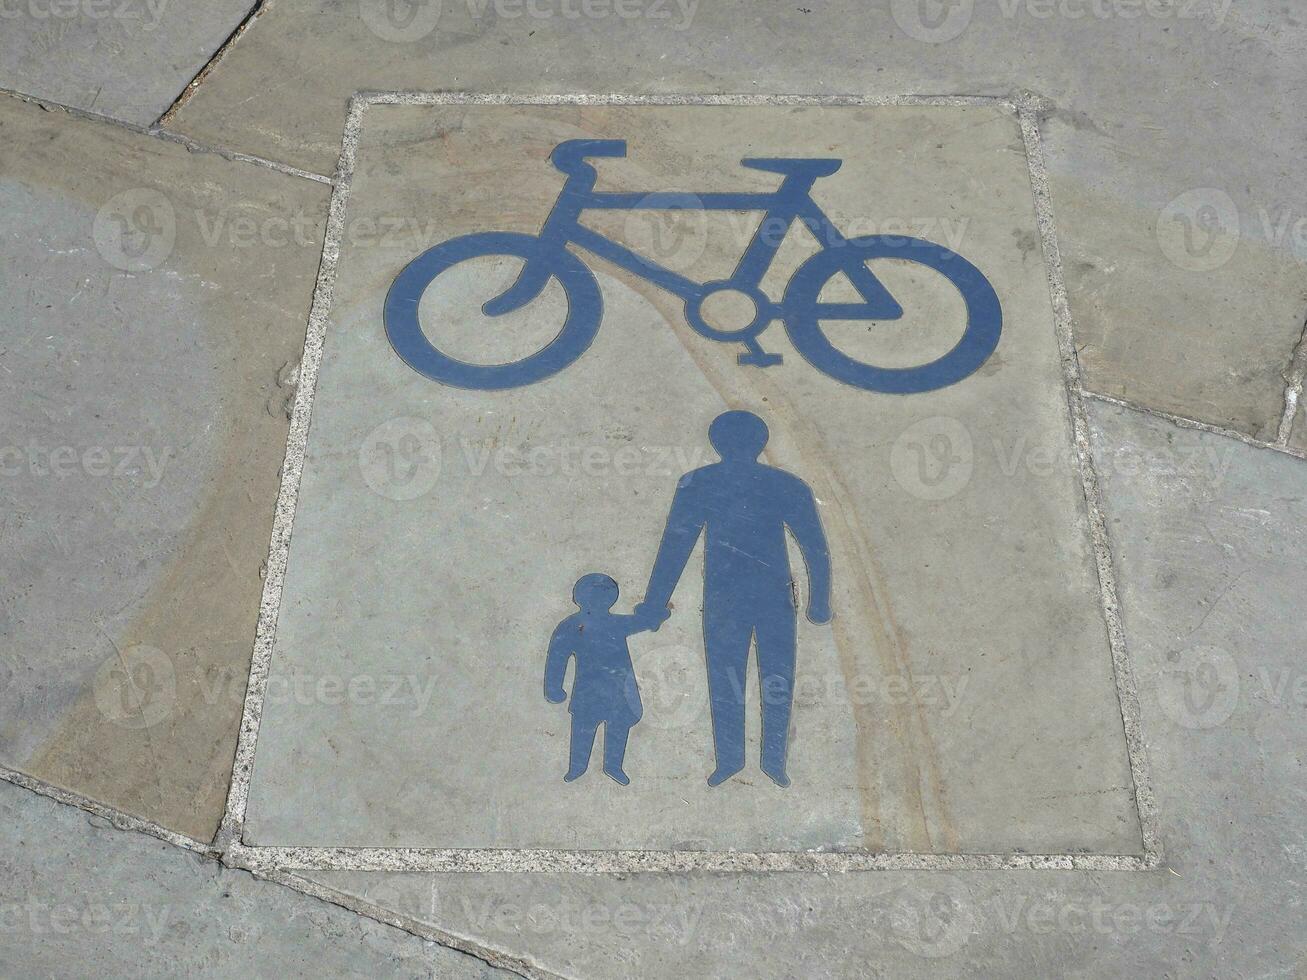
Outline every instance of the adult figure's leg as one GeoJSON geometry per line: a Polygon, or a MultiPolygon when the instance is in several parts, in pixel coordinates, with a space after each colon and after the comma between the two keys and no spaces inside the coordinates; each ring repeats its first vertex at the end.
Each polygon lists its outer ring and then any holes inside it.
{"type": "Polygon", "coordinates": [[[797,637],[796,612],[789,596],[782,596],[755,622],[756,642],[761,695],[762,731],[761,768],[777,785],[788,786],[790,782],[785,768],[794,688],[797,637]]]}
{"type": "Polygon", "coordinates": [[[745,689],[747,662],[753,630],[752,623],[733,608],[729,597],[706,595],[704,612],[705,646],[716,765],[715,770],[708,780],[710,786],[716,786],[743,768],[745,755],[745,689]]]}

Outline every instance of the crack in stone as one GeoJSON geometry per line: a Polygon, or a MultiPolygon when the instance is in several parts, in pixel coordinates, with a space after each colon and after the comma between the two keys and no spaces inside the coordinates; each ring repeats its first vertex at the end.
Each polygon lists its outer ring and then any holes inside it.
{"type": "Polygon", "coordinates": [[[1284,397],[1284,408],[1277,430],[1276,447],[1288,448],[1299,403],[1303,391],[1304,379],[1307,374],[1307,322],[1305,322],[1298,342],[1291,356],[1289,365],[1283,374],[1286,385],[1284,397]]]}

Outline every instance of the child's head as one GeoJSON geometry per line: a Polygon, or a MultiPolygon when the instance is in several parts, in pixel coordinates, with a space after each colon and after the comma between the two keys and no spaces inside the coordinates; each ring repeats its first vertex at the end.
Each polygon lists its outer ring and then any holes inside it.
{"type": "Polygon", "coordinates": [[[611,608],[618,598],[619,588],[614,579],[602,573],[591,573],[581,577],[574,586],[573,597],[576,604],[583,610],[606,610],[611,608]]]}

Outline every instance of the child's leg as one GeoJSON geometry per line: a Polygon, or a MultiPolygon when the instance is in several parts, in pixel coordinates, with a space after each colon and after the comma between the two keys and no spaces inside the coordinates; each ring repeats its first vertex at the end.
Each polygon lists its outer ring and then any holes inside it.
{"type": "Polygon", "coordinates": [[[630,781],[623,769],[623,763],[629,732],[631,725],[621,725],[610,721],[605,723],[604,748],[604,772],[620,784],[627,785],[630,781]]]}
{"type": "Polygon", "coordinates": [[[564,779],[569,782],[577,778],[586,771],[591,754],[598,723],[592,723],[575,714],[572,715],[569,770],[564,779]]]}

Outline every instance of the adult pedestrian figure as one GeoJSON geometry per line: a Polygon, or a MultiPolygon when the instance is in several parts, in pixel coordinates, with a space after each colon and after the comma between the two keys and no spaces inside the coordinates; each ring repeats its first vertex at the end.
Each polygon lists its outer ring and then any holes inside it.
{"type": "Polygon", "coordinates": [[[704,584],[704,634],[716,764],[708,785],[717,786],[743,768],[745,759],[745,683],[751,643],[756,644],[762,716],[761,768],[777,785],[789,786],[786,760],[795,671],[797,633],[796,594],[786,546],[786,527],[795,537],[807,567],[810,588],[807,616],[813,623],[829,623],[830,558],[813,493],[799,477],[757,461],[770,435],[764,421],[750,412],[729,411],[714,420],[707,434],[721,461],[687,473],[678,484],[643,603],[635,611],[655,629],[670,616],[669,601],[700,535],[705,535],[704,584]]]}

